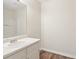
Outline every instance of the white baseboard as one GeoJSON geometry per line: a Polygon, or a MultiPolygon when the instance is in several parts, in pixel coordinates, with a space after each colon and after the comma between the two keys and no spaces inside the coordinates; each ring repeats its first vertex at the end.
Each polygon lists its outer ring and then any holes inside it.
{"type": "Polygon", "coordinates": [[[53,53],[54,53],[65,56],[76,59],[76,56],[73,56],[68,54],[55,51],[53,51],[43,48],[39,49],[42,50],[47,51],[53,53]]]}

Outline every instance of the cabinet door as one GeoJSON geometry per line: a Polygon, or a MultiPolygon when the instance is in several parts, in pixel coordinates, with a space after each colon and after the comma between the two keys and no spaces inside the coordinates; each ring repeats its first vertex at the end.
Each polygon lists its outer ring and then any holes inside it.
{"type": "Polygon", "coordinates": [[[18,52],[13,55],[8,57],[9,58],[3,58],[6,59],[27,59],[26,56],[26,49],[25,49],[23,50],[22,50],[18,52]]]}
{"type": "Polygon", "coordinates": [[[36,43],[32,45],[27,48],[27,59],[39,59],[39,43],[36,43]]]}

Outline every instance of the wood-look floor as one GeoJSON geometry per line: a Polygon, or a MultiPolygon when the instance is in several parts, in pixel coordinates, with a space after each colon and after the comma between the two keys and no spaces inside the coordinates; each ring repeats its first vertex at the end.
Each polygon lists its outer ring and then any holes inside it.
{"type": "Polygon", "coordinates": [[[64,56],[53,53],[48,52],[44,51],[41,51],[40,54],[40,59],[73,59],[75,58],[71,58],[64,56]]]}

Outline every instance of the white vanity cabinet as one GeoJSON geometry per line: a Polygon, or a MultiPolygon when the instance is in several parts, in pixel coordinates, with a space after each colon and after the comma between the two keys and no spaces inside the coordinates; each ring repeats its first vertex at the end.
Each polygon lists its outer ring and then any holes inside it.
{"type": "Polygon", "coordinates": [[[24,49],[19,51],[20,52],[17,52],[14,54],[6,58],[3,59],[39,59],[39,42],[38,42],[36,43],[35,43],[29,46],[24,49]]]}
{"type": "Polygon", "coordinates": [[[27,59],[39,59],[39,43],[36,43],[32,45],[27,48],[27,59]]]}

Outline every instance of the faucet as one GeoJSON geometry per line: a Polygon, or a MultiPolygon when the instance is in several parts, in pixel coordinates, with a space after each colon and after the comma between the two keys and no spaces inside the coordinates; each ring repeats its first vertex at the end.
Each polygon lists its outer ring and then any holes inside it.
{"type": "Polygon", "coordinates": [[[18,40],[16,39],[12,39],[11,38],[10,43],[14,43],[18,40]]]}

